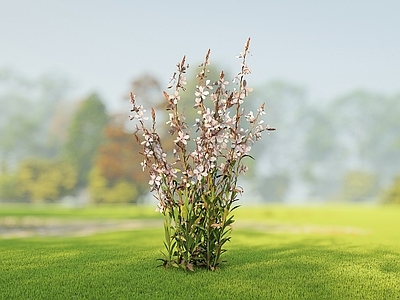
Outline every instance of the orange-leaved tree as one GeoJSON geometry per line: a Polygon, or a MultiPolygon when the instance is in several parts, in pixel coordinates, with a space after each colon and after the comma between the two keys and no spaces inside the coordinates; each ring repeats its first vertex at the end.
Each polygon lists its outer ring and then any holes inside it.
{"type": "Polygon", "coordinates": [[[134,203],[138,202],[140,197],[147,193],[148,189],[148,183],[147,174],[144,173],[140,166],[141,156],[137,153],[140,151],[140,147],[132,137],[132,133],[125,132],[121,116],[114,116],[112,121],[106,126],[103,132],[106,141],[101,145],[98,151],[98,155],[89,178],[89,186],[93,201],[99,203],[134,203]]]}

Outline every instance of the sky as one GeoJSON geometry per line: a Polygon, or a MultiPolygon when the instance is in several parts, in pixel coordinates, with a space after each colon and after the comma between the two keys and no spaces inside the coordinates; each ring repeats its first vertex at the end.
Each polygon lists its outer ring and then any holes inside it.
{"type": "Polygon", "coordinates": [[[184,54],[193,67],[201,62],[208,48],[211,48],[211,62],[232,73],[240,67],[236,57],[242,49],[247,37],[251,38],[251,56],[248,61],[253,74],[248,79],[250,85],[258,85],[273,79],[280,79],[304,87],[315,101],[327,101],[336,96],[361,88],[388,94],[400,92],[400,1],[340,0],[331,1],[311,0],[272,0],[220,1],[214,0],[192,1],[78,0],[59,1],[53,0],[0,0],[0,69],[8,68],[31,78],[36,78],[44,74],[55,73],[64,75],[73,85],[71,97],[83,97],[92,92],[98,92],[111,108],[119,106],[122,98],[130,92],[130,82],[142,74],[149,73],[157,77],[164,87],[184,54]]]}

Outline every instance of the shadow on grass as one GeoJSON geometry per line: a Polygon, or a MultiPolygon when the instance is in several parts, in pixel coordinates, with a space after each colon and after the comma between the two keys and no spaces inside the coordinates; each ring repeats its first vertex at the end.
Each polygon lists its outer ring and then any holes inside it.
{"type": "Polygon", "coordinates": [[[294,298],[305,299],[400,299],[400,272],[399,249],[387,249],[378,245],[373,246],[373,240],[368,244],[351,242],[355,237],[346,238],[322,235],[280,235],[243,232],[239,234],[246,234],[250,245],[246,246],[243,239],[241,248],[232,248],[227,256],[228,262],[226,268],[231,272],[240,274],[240,279],[231,283],[245,286],[249,296],[263,295],[268,298],[275,298],[290,299],[294,298]],[[254,240],[256,245],[250,246],[254,240]],[[265,243],[260,245],[262,239],[265,243]]]}

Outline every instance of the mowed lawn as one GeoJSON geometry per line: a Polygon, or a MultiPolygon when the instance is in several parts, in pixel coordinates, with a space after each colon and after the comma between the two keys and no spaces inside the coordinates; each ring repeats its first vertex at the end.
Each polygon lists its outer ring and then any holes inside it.
{"type": "MultiPolygon", "coordinates": [[[[201,269],[193,273],[186,273],[180,270],[157,267],[163,240],[163,229],[152,226],[143,229],[102,233],[84,236],[42,236],[23,238],[0,238],[0,299],[400,299],[400,207],[343,206],[293,207],[277,206],[241,207],[236,212],[236,221],[231,242],[225,255],[227,263],[213,273],[201,269]]],[[[102,207],[78,209],[66,209],[58,207],[19,207],[2,205],[0,209],[0,220],[6,218],[22,219],[27,217],[90,220],[160,219],[152,207],[102,207]]]]}

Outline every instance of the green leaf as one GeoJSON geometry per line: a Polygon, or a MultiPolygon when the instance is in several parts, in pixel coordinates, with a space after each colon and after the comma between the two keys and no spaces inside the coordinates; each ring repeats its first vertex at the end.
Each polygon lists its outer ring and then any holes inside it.
{"type": "Polygon", "coordinates": [[[255,160],[255,158],[248,154],[246,154],[242,156],[241,159],[248,157],[252,159],[253,160],[255,160]]]}

